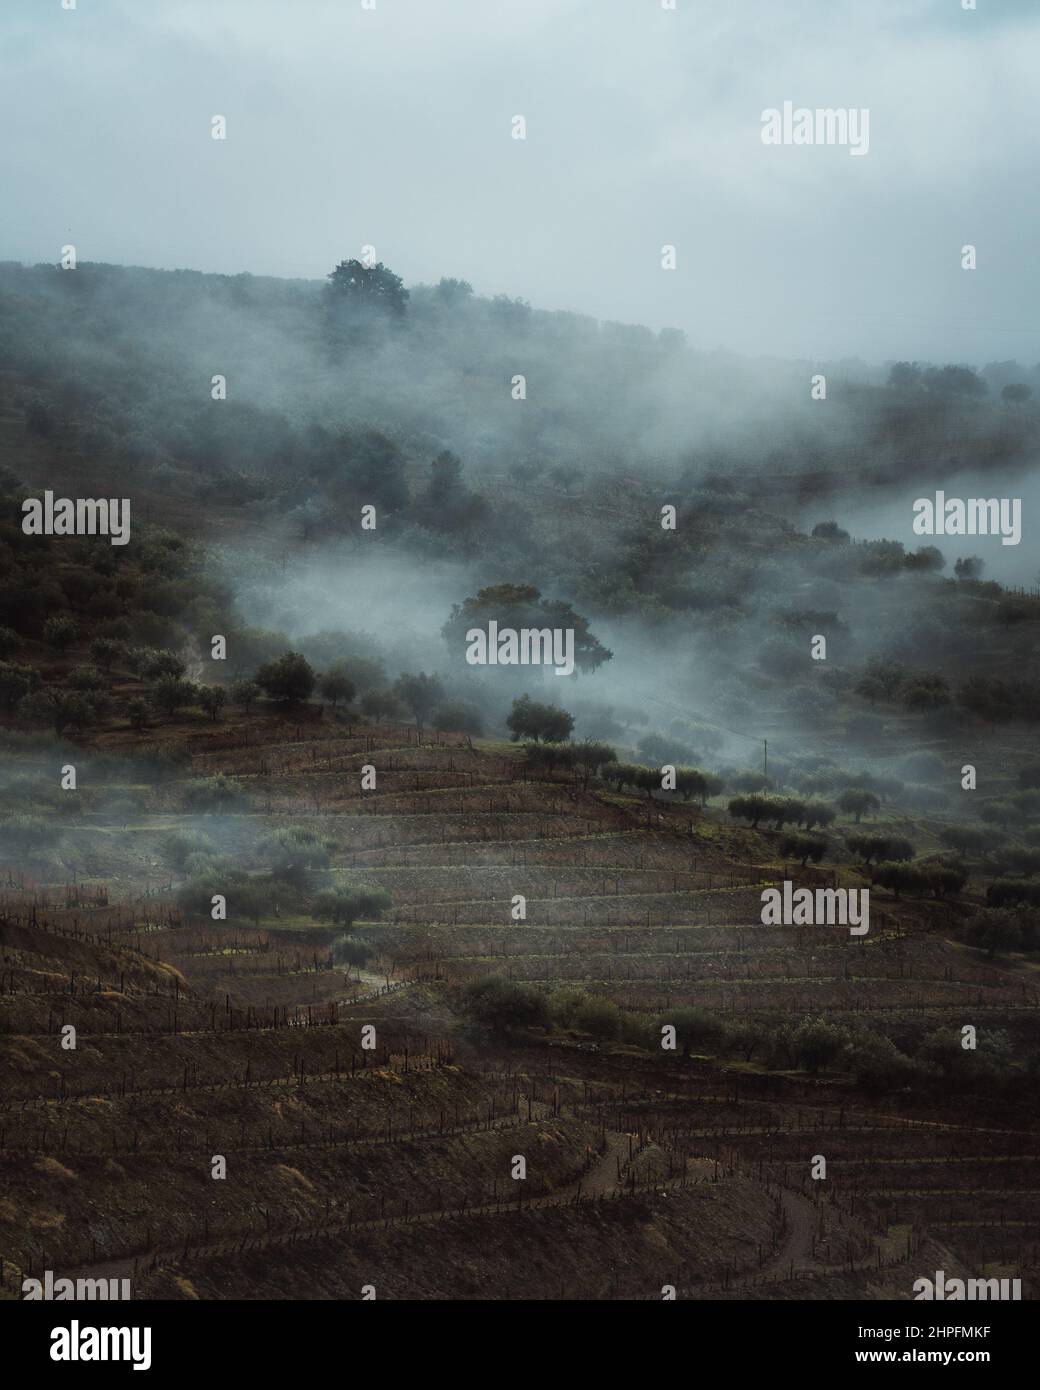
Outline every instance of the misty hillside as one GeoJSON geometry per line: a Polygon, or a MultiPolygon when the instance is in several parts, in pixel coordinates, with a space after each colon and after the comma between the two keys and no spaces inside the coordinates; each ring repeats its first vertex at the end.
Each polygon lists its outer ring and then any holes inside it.
{"type": "MultiPolygon", "coordinates": [[[[0,268],[4,461],[12,486],[75,486],[132,498],[135,514],[204,541],[219,603],[170,589],[141,599],[148,621],[104,616],[102,598],[66,583],[66,600],[97,633],[160,634],[164,643],[206,642],[215,625],[255,635],[238,653],[246,663],[331,631],[348,633],[338,654],[384,673],[427,667],[499,730],[516,684],[512,672],[475,672],[442,632],[456,607],[486,588],[524,584],[584,615],[611,658],[564,684],[581,734],[664,738],[676,757],[708,759],[707,727],[743,736],[715,761],[752,759],[754,738],[790,736],[792,753],[828,737],[869,751],[885,740],[885,717],[945,732],[969,731],[979,719],[1034,720],[1035,643],[1026,637],[1040,613],[1031,556],[985,536],[910,542],[875,531],[878,512],[893,511],[909,474],[915,488],[1006,489],[1035,458],[1040,410],[1007,395],[1037,372],[1010,362],[984,368],[775,363],[693,351],[678,332],[659,333],[476,295],[462,280],[406,289],[390,270],[346,261],[325,283],[83,265],[71,273],[45,266],[0,268]],[[821,634],[830,644],[825,662],[808,660],[808,642],[821,634]],[[809,395],[817,371],[827,378],[825,400],[809,395]],[[375,507],[376,528],[360,529],[361,507],[375,507]],[[661,527],[666,506],[675,507],[674,529],[661,527]]],[[[6,620],[33,639],[40,625],[13,585],[6,620]]],[[[552,676],[526,674],[526,685],[562,689],[552,676]]],[[[27,542],[9,536],[13,564],[27,542]]]]}

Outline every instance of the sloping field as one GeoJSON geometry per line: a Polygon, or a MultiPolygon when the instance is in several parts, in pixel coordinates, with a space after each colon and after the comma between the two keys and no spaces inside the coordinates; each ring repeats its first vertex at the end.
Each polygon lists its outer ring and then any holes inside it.
{"type": "Polygon", "coordinates": [[[881,899],[865,939],[838,928],[764,927],[759,920],[760,888],[789,876],[811,884],[833,878],[772,859],[769,838],[719,825],[717,813],[526,779],[517,756],[449,738],[418,747],[411,731],[322,721],[269,734],[260,717],[208,731],[194,745],[192,773],[228,772],[252,784],[250,809],[219,816],[220,834],[245,845],[285,817],[333,842],[333,874],[386,889],[392,904],[383,921],[356,924],[378,953],[364,970],[334,964],[330,931],[302,911],[220,922],[179,912],[159,872],[138,886],[143,843],[184,823],[173,780],[133,828],[86,817],[76,832],[98,846],[100,888],[10,882],[0,922],[0,1242],[5,1297],[32,1271],[131,1276],[136,1297],[356,1297],[370,1283],[386,1298],[659,1298],[669,1284],[683,1297],[906,1297],[921,1271],[1036,1271],[1040,1144],[1035,1114],[997,1099],[864,1093],[849,1076],[766,1068],[752,1049],[745,1062],[591,1042],[580,1033],[482,1036],[456,1013],[457,986],[488,973],[613,1000],[634,1017],[692,1006],[768,1028],[813,1013],[898,1030],[909,1010],[957,1029],[966,1021],[1028,1035],[1038,1007],[1036,976],[948,942],[942,909],[881,899]],[[362,762],[377,767],[379,792],[359,792],[362,762]],[[809,1176],[818,1155],[828,1162],[825,1180],[809,1176]]]}

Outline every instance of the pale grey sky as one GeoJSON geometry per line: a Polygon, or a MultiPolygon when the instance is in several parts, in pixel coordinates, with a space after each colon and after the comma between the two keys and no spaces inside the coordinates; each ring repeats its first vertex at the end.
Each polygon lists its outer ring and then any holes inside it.
{"type": "Polygon", "coordinates": [[[656,0],[376,0],[373,11],[354,0],[79,0],[4,0],[0,10],[0,258],[53,262],[68,241],[85,260],[317,278],[367,243],[409,283],[452,275],[470,279],[479,293],[521,295],[539,306],[686,330],[694,346],[819,359],[1040,360],[1036,90],[1040,58],[1039,0],[978,0],[975,12],[952,0],[678,0],[669,12],[656,0]],[[789,100],[806,107],[870,108],[870,152],[861,159],[838,147],[766,147],[761,141],[761,111],[789,100]],[[662,244],[677,246],[678,270],[660,270],[662,244]],[[962,244],[978,246],[978,270],[961,270],[962,244]],[[227,141],[210,139],[212,115],[227,116],[227,141]],[[527,118],[527,141],[510,138],[514,115],[527,118]]]}

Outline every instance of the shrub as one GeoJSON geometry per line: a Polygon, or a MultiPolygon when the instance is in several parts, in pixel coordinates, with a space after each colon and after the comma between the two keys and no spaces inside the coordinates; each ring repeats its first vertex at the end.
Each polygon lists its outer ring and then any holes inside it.
{"type": "Polygon", "coordinates": [[[574,726],[574,717],[558,706],[533,702],[528,694],[515,700],[506,722],[514,742],[524,738],[540,741],[562,742],[568,739],[574,726]]]}
{"type": "Polygon", "coordinates": [[[928,888],[937,899],[958,895],[968,883],[969,875],[964,866],[957,861],[932,859],[918,862],[916,866],[922,871],[928,888]]]}
{"type": "Polygon", "coordinates": [[[1033,906],[1040,905],[1040,883],[1017,879],[1002,878],[994,880],[987,888],[986,897],[988,907],[995,908],[1012,907],[1019,904],[1024,904],[1033,906]]]}
{"type": "Polygon", "coordinates": [[[341,699],[348,706],[353,700],[357,691],[353,682],[339,665],[334,665],[318,678],[318,691],[323,699],[329,701],[334,710],[341,699]]]}
{"type": "Polygon", "coordinates": [[[571,745],[552,743],[538,744],[532,743],[525,745],[525,758],[528,768],[537,771],[544,770],[551,776],[556,770],[573,766],[575,761],[575,750],[571,745]]]}
{"type": "Polygon", "coordinates": [[[715,1043],[722,1037],[724,1030],[723,1022],[716,1016],[703,1009],[687,1007],[671,1010],[668,1016],[662,1016],[658,1033],[658,1041],[661,1036],[660,1027],[671,1024],[676,1030],[676,1041],[682,1048],[683,1058],[689,1057],[692,1046],[707,1046],[715,1043]]]}
{"type": "Polygon", "coordinates": [[[863,815],[870,811],[877,811],[880,806],[880,799],[872,793],[860,788],[849,788],[841,794],[838,804],[841,810],[854,816],[855,822],[859,824],[863,815]]]}
{"type": "Polygon", "coordinates": [[[780,854],[786,858],[798,859],[804,868],[810,858],[817,864],[822,858],[826,849],[826,843],[822,839],[804,835],[791,835],[783,838],[779,846],[780,854]]]}
{"type": "Polygon", "coordinates": [[[198,697],[198,687],[190,682],[167,676],[157,682],[152,692],[152,699],[156,706],[164,713],[171,716],[179,709],[192,704],[198,697]]]}
{"type": "Polygon", "coordinates": [[[248,710],[260,698],[261,692],[259,685],[254,681],[249,679],[240,679],[233,682],[230,688],[230,697],[233,703],[242,708],[248,710]]]}
{"type": "Polygon", "coordinates": [[[825,801],[811,800],[805,803],[803,815],[800,822],[807,830],[811,830],[817,826],[824,828],[833,823],[836,817],[835,811],[825,801]]]}
{"type": "Polygon", "coordinates": [[[118,661],[126,659],[129,650],[125,642],[112,638],[100,637],[91,642],[89,652],[94,661],[103,671],[108,672],[118,661]]]}
{"type": "Polygon", "coordinates": [[[137,650],[141,655],[132,654],[132,660],[144,678],[150,681],[161,681],[165,679],[179,680],[183,676],[186,669],[185,663],[172,651],[161,649],[142,648],[137,650]]]}
{"type": "Polygon", "coordinates": [[[957,825],[941,828],[938,837],[943,844],[960,853],[967,854],[981,854],[994,845],[994,836],[992,831],[978,827],[967,825],[957,825]]]}
{"type": "Polygon", "coordinates": [[[227,691],[221,686],[208,685],[198,687],[198,704],[203,711],[211,720],[216,721],[227,700],[227,691]]]}
{"type": "Polygon", "coordinates": [[[245,789],[241,783],[223,774],[208,777],[193,779],[187,783],[182,792],[182,800],[185,807],[192,810],[213,812],[243,805],[245,801],[245,789]]]}
{"type": "Polygon", "coordinates": [[[149,713],[149,707],[146,701],[141,697],[134,697],[127,704],[127,716],[131,728],[136,731],[141,731],[146,727],[149,713]]]}
{"type": "Polygon", "coordinates": [[[311,666],[301,654],[290,651],[280,658],[261,665],[256,672],[255,681],[270,698],[280,702],[289,703],[307,700],[313,693],[317,679],[311,666]]]}
{"type": "Polygon", "coordinates": [[[44,640],[50,645],[61,651],[65,650],[78,638],[78,626],[74,619],[66,615],[55,615],[48,619],[44,625],[43,632],[44,640]]]}
{"type": "Polygon", "coordinates": [[[21,666],[6,662],[0,662],[0,706],[9,713],[15,711],[26,697],[34,693],[39,685],[39,676],[33,667],[21,666]]]}
{"type": "Polygon", "coordinates": [[[258,848],[259,853],[267,862],[272,875],[298,886],[303,886],[309,871],[328,869],[332,843],[313,830],[301,828],[290,828],[276,831],[264,839],[258,848]]]}
{"type": "Polygon", "coordinates": [[[34,707],[34,712],[50,723],[55,733],[59,736],[68,730],[80,733],[96,716],[96,705],[82,692],[66,692],[50,689],[40,696],[34,707]]]}
{"type": "Polygon", "coordinates": [[[459,700],[445,702],[438,706],[433,713],[432,722],[434,728],[442,732],[464,732],[478,736],[483,733],[483,718],[479,710],[475,705],[459,700]]]}
{"type": "Polygon", "coordinates": [[[928,890],[928,881],[923,871],[915,865],[902,862],[882,862],[876,866],[871,877],[873,882],[889,889],[898,899],[904,892],[919,896],[928,890]]]}
{"type": "Polygon", "coordinates": [[[361,699],[361,710],[366,717],[378,720],[391,721],[403,719],[407,711],[401,700],[391,690],[374,690],[366,693],[361,699]]]}
{"type": "Polygon", "coordinates": [[[331,947],[333,961],[337,964],[345,964],[349,966],[360,968],[365,966],[374,953],[374,949],[371,944],[356,936],[348,934],[344,934],[335,939],[331,947]]]}
{"type": "Polygon", "coordinates": [[[89,693],[95,692],[104,688],[106,684],[105,678],[98,667],[91,665],[82,665],[74,668],[68,675],[68,684],[73,689],[89,693]]]}
{"type": "Polygon", "coordinates": [[[462,993],[462,1009],[475,1022],[491,1031],[508,1035],[519,1028],[549,1026],[549,1011],[546,996],[533,987],[498,976],[490,976],[467,983],[462,993]]]}
{"type": "Polygon", "coordinates": [[[1028,919],[1021,909],[1009,907],[990,907],[976,911],[963,926],[963,937],[968,944],[986,952],[988,958],[992,959],[998,951],[1008,951],[1022,948],[1026,940],[1024,927],[1028,919]]]}
{"type": "Polygon", "coordinates": [[[381,918],[391,905],[391,899],[383,889],[351,884],[342,884],[333,889],[324,891],[316,896],[310,913],[316,920],[325,920],[348,928],[361,919],[372,920],[381,918]]]}
{"type": "Polygon", "coordinates": [[[180,888],[177,895],[178,906],[185,912],[208,916],[212,915],[214,896],[220,895],[225,899],[227,920],[232,921],[241,916],[257,923],[271,904],[270,886],[230,864],[222,864],[203,855],[201,864],[189,857],[186,867],[194,871],[191,879],[180,888]]]}
{"type": "Polygon", "coordinates": [[[850,835],[845,840],[848,849],[862,858],[865,864],[869,865],[872,860],[903,861],[913,859],[914,848],[910,841],[902,837],[876,834],[850,835]]]}
{"type": "Polygon", "coordinates": [[[604,1041],[615,1041],[620,1037],[622,1026],[622,1011],[614,1002],[601,996],[588,996],[577,1009],[574,1018],[574,1022],[577,1028],[590,1035],[604,1041]]]}
{"type": "Polygon", "coordinates": [[[402,674],[395,683],[393,693],[411,713],[415,721],[417,731],[422,732],[426,720],[432,712],[443,700],[444,692],[439,678],[435,675],[427,675],[424,671],[414,675],[402,674]]]}
{"type": "Polygon", "coordinates": [[[165,862],[176,872],[180,873],[184,871],[189,856],[199,851],[204,843],[200,835],[193,832],[174,832],[164,837],[160,845],[160,853],[165,862]]]}
{"type": "Polygon", "coordinates": [[[854,1034],[846,1048],[846,1063],[854,1075],[858,1086],[869,1093],[880,1094],[904,1086],[915,1077],[917,1070],[913,1061],[888,1038],[868,1031],[854,1034]]]}
{"type": "Polygon", "coordinates": [[[810,1072],[814,1074],[841,1055],[850,1042],[847,1030],[818,1017],[806,1017],[795,1029],[792,1035],[792,1047],[796,1060],[810,1072]]]}

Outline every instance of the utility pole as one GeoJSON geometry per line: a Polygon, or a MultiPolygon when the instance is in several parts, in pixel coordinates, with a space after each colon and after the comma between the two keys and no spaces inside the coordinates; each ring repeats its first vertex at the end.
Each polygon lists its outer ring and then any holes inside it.
{"type": "Polygon", "coordinates": [[[763,741],[764,747],[764,779],[768,784],[768,741],[764,739],[763,741]]]}

